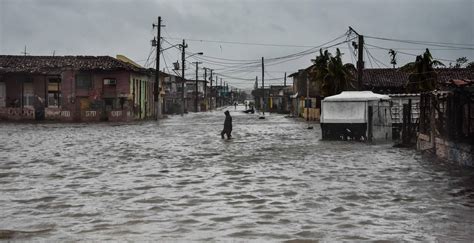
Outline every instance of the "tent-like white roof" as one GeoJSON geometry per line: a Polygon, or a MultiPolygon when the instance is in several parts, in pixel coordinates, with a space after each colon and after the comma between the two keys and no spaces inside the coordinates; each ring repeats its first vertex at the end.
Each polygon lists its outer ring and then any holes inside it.
{"type": "Polygon", "coordinates": [[[384,100],[390,100],[390,97],[387,95],[378,94],[374,93],[371,91],[343,91],[342,93],[324,98],[324,101],[363,101],[384,100]]]}

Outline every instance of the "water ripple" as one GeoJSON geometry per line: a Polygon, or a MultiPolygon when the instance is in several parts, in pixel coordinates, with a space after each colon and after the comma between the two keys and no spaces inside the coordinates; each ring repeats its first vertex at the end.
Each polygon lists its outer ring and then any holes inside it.
{"type": "Polygon", "coordinates": [[[223,121],[222,110],[182,116],[172,116],[158,122],[144,122],[133,124],[0,124],[0,145],[0,240],[57,241],[219,241],[264,241],[305,242],[360,241],[470,241],[474,230],[474,171],[439,163],[412,150],[395,148],[388,144],[375,145],[321,140],[320,129],[307,130],[304,122],[274,114],[266,115],[266,120],[259,120],[257,115],[231,111],[234,121],[233,140],[221,140],[219,134],[223,121]]]}

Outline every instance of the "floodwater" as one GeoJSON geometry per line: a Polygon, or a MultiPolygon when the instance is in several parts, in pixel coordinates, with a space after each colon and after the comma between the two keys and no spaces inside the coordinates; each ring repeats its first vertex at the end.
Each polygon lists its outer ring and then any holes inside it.
{"type": "Polygon", "coordinates": [[[266,119],[260,121],[257,114],[249,115],[231,109],[234,124],[233,140],[220,139],[224,117],[223,110],[170,117],[162,121],[130,124],[0,124],[0,239],[38,241],[112,240],[217,241],[223,240],[250,241],[318,240],[323,242],[364,240],[470,242],[474,231],[474,171],[444,164],[422,156],[414,150],[394,148],[389,144],[378,145],[320,140],[320,128],[316,123],[313,130],[308,130],[304,121],[273,114],[266,114],[266,119]]]}

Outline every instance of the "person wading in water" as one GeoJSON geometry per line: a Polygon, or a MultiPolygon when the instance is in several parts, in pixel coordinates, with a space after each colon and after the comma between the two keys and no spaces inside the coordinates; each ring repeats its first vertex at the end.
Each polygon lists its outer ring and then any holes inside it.
{"type": "Polygon", "coordinates": [[[224,139],[224,134],[226,134],[228,140],[229,139],[231,138],[232,126],[232,118],[228,110],[227,109],[224,113],[226,117],[225,116],[224,128],[221,133],[221,138],[224,139]]]}

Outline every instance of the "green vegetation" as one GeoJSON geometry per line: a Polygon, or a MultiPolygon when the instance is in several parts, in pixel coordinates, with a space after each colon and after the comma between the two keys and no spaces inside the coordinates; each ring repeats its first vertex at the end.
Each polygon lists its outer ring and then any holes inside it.
{"type": "Polygon", "coordinates": [[[415,62],[411,62],[401,67],[401,70],[409,72],[409,81],[406,87],[406,91],[409,93],[430,91],[436,89],[437,79],[437,75],[434,68],[440,66],[446,66],[439,61],[433,59],[433,58],[428,48],[422,55],[417,55],[415,62]]]}
{"type": "Polygon", "coordinates": [[[341,59],[342,54],[338,48],[336,51],[336,55],[334,56],[326,50],[324,52],[320,48],[320,54],[315,58],[317,59],[312,60],[314,64],[309,73],[311,82],[320,88],[321,95],[324,97],[334,95],[339,93],[345,90],[355,90],[354,78],[353,74],[357,72],[353,64],[343,64],[341,59]]]}

